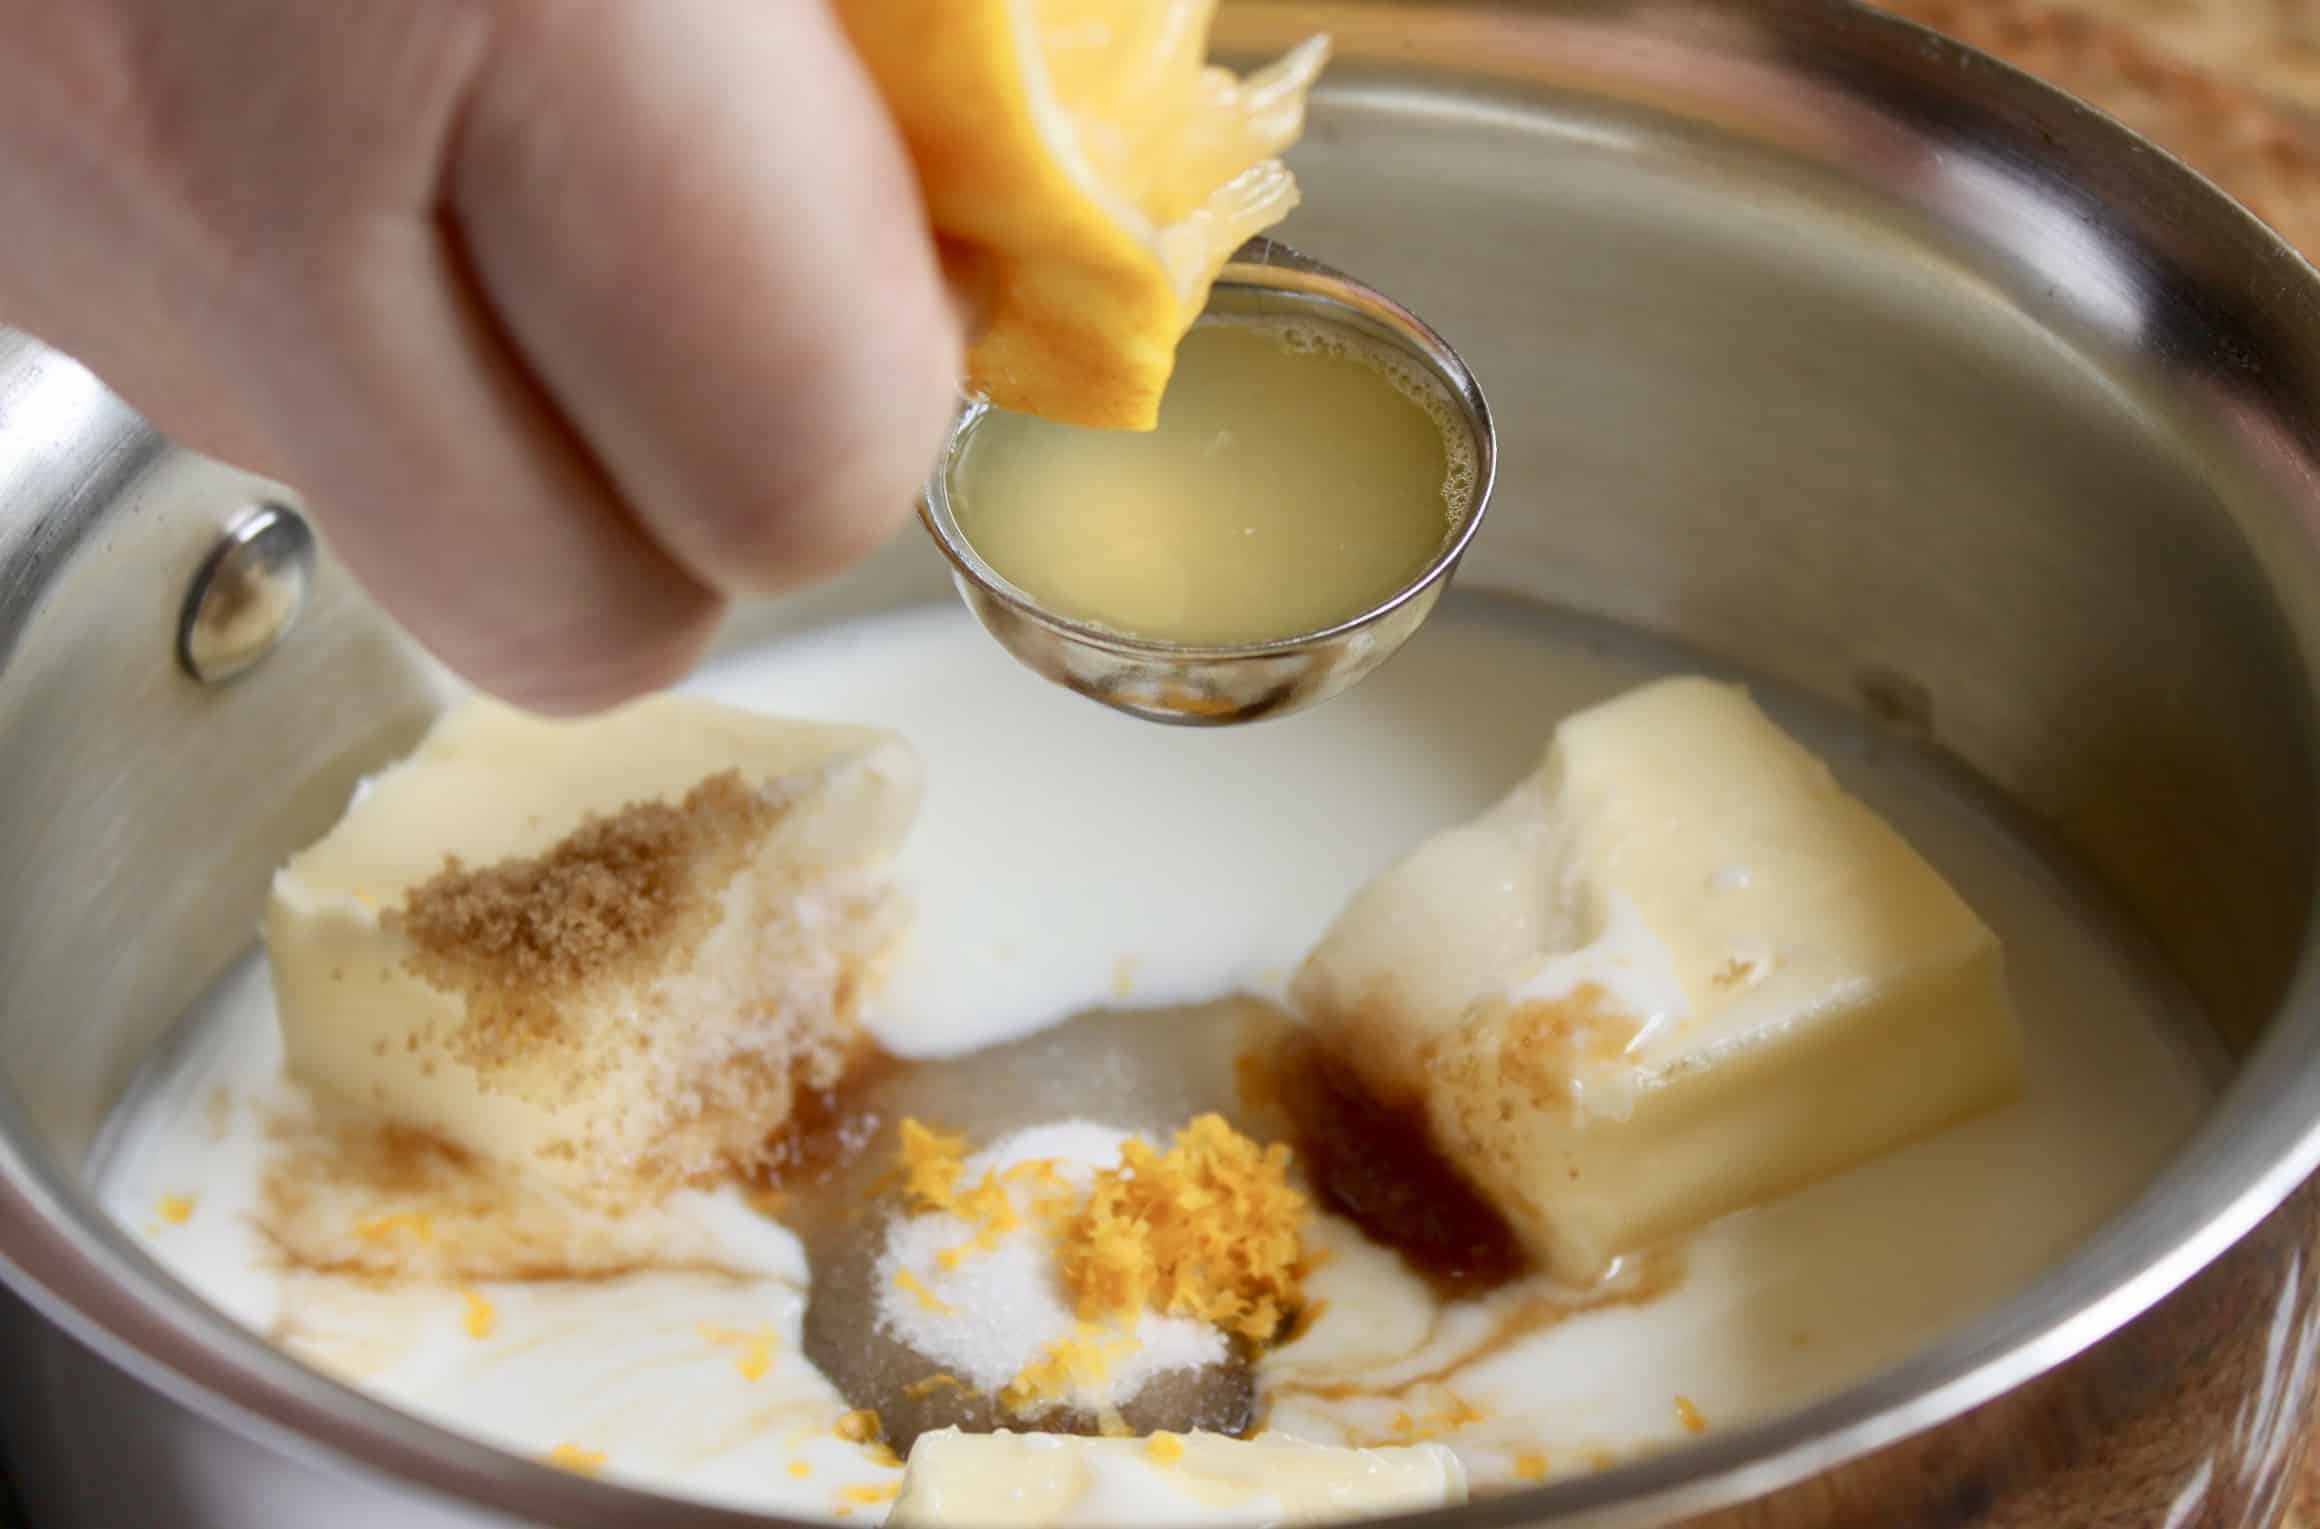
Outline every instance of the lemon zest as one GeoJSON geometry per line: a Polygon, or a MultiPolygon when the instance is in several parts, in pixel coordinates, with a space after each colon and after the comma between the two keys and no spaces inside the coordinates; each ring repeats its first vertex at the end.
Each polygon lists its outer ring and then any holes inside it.
{"type": "Polygon", "coordinates": [[[1097,1173],[1084,1204],[1062,1229],[1057,1268],[1065,1292],[1081,1320],[1130,1319],[1143,1310],[1195,1317],[1260,1344],[1276,1337],[1301,1304],[1309,1203],[1289,1182],[1290,1150],[1281,1144],[1264,1146],[1235,1131],[1220,1115],[1204,1114],[1182,1128],[1164,1152],[1136,1138],[1122,1144],[1120,1166],[1097,1173]]]}
{"type": "Polygon", "coordinates": [[[763,1325],[750,1329],[730,1329],[702,1323],[698,1329],[703,1339],[712,1346],[738,1348],[732,1363],[745,1380],[756,1381],[768,1373],[779,1345],[779,1335],[772,1327],[763,1325]]]}
{"type": "Polygon", "coordinates": [[[898,1267],[895,1276],[895,1284],[913,1296],[922,1308],[939,1315],[957,1315],[957,1308],[935,1295],[913,1271],[906,1267],[898,1267]]]}
{"type": "Polygon", "coordinates": [[[935,1372],[916,1382],[910,1383],[903,1388],[903,1394],[907,1397],[916,1399],[946,1388],[964,1391],[967,1386],[957,1377],[947,1372],[935,1372]]]}
{"type": "Polygon", "coordinates": [[[607,1452],[591,1450],[572,1442],[560,1442],[540,1458],[546,1463],[577,1474],[593,1476],[597,1474],[607,1459],[607,1452]]]}
{"type": "Polygon", "coordinates": [[[903,1194],[915,1211],[949,1210],[954,1207],[957,1182],[962,1174],[966,1147],[963,1138],[936,1130],[913,1118],[903,1120],[899,1129],[899,1151],[904,1172],[903,1194]]]}
{"type": "Polygon", "coordinates": [[[432,1219],[427,1212],[414,1210],[390,1213],[358,1220],[352,1228],[356,1236],[366,1241],[383,1242],[399,1233],[408,1234],[414,1241],[425,1243],[433,1241],[432,1219]]]}
{"type": "Polygon", "coordinates": [[[998,1397],[1003,1408],[1022,1417],[1066,1400],[1075,1389],[1096,1389],[1108,1378],[1118,1360],[1135,1351],[1139,1343],[1132,1333],[1105,1334],[1103,1330],[1083,1320],[1074,1334],[1051,1342],[1001,1389],[998,1397]]]}

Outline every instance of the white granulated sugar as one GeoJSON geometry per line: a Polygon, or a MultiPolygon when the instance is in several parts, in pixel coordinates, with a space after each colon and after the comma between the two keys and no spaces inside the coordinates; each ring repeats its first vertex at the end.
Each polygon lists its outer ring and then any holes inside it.
{"type": "MultiPolygon", "coordinates": [[[[1061,1293],[1048,1236],[1028,1215],[1038,1186],[1027,1182],[1007,1186],[1024,1223],[1000,1237],[992,1251],[969,1254],[954,1270],[941,1269],[937,1255],[969,1241],[974,1227],[946,1211],[899,1218],[891,1224],[876,1277],[880,1328],[980,1391],[997,1392],[1055,1343],[1075,1336],[1081,1326],[1061,1293]],[[897,1282],[906,1268],[945,1311],[897,1282]]],[[[1133,1326],[1134,1352],[1121,1354],[1097,1387],[1077,1389],[1065,1399],[1083,1409],[1121,1405],[1160,1373],[1221,1362],[1227,1356],[1224,1335],[1208,1322],[1145,1311],[1133,1326]]],[[[1132,1134],[1101,1124],[1072,1121],[1034,1127],[1011,1135],[966,1159],[962,1183],[1027,1161],[1052,1160],[1056,1175],[1083,1190],[1097,1169],[1118,1164],[1120,1145],[1132,1134]]]]}

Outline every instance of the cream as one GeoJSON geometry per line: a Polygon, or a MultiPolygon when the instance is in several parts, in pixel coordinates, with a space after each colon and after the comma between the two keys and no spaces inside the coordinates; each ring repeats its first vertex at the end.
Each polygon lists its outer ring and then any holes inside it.
{"type": "MultiPolygon", "coordinates": [[[[1328,1304],[1307,1335],[1260,1365],[1273,1433],[1327,1445],[1436,1441],[1455,1453],[1481,1494],[1678,1443],[1814,1400],[1902,1358],[2004,1300],[2070,1250],[2142,1184],[2200,1112],[2210,1088],[2169,992],[2046,863],[1904,752],[1866,759],[1845,732],[1804,733],[1844,780],[1921,851],[2003,940],[2026,1041],[2022,1100],[1692,1236],[1653,1300],[1567,1299],[1541,1280],[1449,1309],[1395,1260],[1325,1222],[1339,1255],[1308,1283],[1328,1304]],[[1442,1383],[1407,1387],[1406,1378],[1447,1365],[1442,1383]]],[[[1554,719],[1648,678],[1648,667],[1603,653],[1593,634],[1453,603],[1377,677],[1314,713],[1222,733],[1176,733],[1112,715],[1029,677],[954,610],[906,612],[735,655],[702,674],[700,694],[782,715],[838,719],[901,731],[926,763],[925,805],[894,870],[917,910],[916,930],[868,1024],[890,1048],[920,1054],[965,1050],[1036,1029],[1092,1005],[1194,1001],[1248,986],[1275,993],[1352,893],[1432,834],[1486,810],[1532,769],[1554,719]]],[[[287,1105],[264,971],[242,966],[188,1022],[197,1027],[124,1103],[98,1171],[106,1202],[161,1261],[236,1316],[388,1400],[521,1452],[603,1451],[606,1477],[773,1512],[875,1523],[900,1471],[836,1432],[844,1404],[797,1351],[796,1321],[807,1284],[796,1240],[733,1194],[683,1196],[666,1212],[722,1272],[476,1288],[494,1313],[487,1337],[470,1336],[468,1290],[449,1284],[377,1294],[329,1276],[284,1275],[253,1227],[269,1112],[287,1105]],[[182,1223],[157,1214],[168,1195],[196,1197],[182,1223]]],[[[1766,874],[1753,860],[1715,869],[1733,882],[1766,874]]],[[[1661,1271],[1636,1265],[1623,1275],[1642,1294],[1661,1271]]]]}

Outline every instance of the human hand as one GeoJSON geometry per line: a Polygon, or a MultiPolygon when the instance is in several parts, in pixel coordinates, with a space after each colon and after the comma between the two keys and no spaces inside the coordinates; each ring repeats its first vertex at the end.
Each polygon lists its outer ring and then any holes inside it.
{"type": "Polygon", "coordinates": [[[0,319],[68,350],[178,440],[297,486],[354,573],[425,645],[481,686],[545,711],[589,710],[677,678],[699,654],[728,595],[784,589],[835,571],[882,541],[907,512],[953,406],[961,331],[902,145],[822,0],[0,0],[0,319]]]}

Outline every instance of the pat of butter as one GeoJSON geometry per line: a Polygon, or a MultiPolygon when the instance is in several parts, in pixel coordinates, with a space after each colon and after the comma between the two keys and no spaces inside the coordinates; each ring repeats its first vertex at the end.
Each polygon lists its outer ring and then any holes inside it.
{"type": "Polygon", "coordinates": [[[883,731],[773,719],[680,696],[658,696],[582,722],[546,721],[476,698],[446,713],[411,757],[375,778],[329,835],[292,859],[275,878],[264,930],[290,1073],[328,1097],[598,1198],[632,1198],[764,1152],[799,1087],[828,1087],[860,1042],[856,1011],[906,918],[883,870],[917,812],[921,768],[907,745],[883,731]],[[447,857],[480,882],[446,882],[447,857]]]}
{"type": "Polygon", "coordinates": [[[1323,1523],[1426,1510],[1465,1503],[1468,1488],[1462,1466],[1451,1450],[1431,1444],[1369,1449],[1327,1447],[1273,1436],[1242,1440],[1208,1432],[1127,1439],[1002,1432],[978,1436],[949,1429],[922,1435],[911,1451],[899,1496],[886,1523],[894,1529],[1070,1529],[1074,1526],[1286,1525],[1323,1523]]]}
{"type": "Polygon", "coordinates": [[[1437,1146],[1502,1212],[1537,1257],[1563,1277],[1593,1278],[1627,1250],[1818,1179],[2013,1097],[2022,1085],[2021,1047],[1994,934],[1914,850],[1735,688],[1687,677],[1652,684],[1563,721],[1542,767],[1486,815],[1438,835],[1356,897],[1298,973],[1295,995],[1325,1041],[1388,1104],[1422,1112],[1437,1146]]]}

